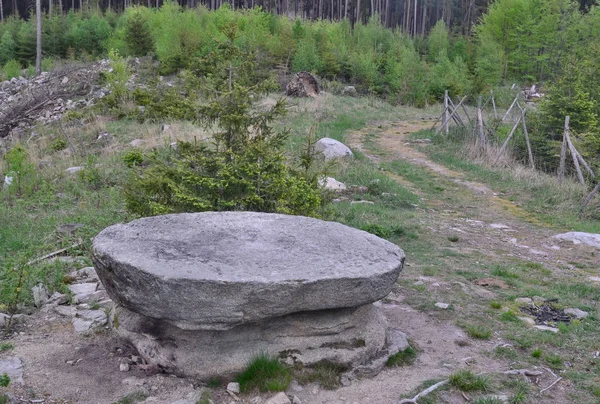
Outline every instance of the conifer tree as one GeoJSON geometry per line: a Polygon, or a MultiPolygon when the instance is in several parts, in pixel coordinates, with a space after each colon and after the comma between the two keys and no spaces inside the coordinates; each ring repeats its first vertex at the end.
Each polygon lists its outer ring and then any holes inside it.
{"type": "Polygon", "coordinates": [[[129,52],[133,56],[144,56],[153,51],[154,49],[154,43],[151,30],[148,22],[144,14],[139,10],[135,10],[130,12],[127,19],[125,35],[125,39],[129,52]]]}

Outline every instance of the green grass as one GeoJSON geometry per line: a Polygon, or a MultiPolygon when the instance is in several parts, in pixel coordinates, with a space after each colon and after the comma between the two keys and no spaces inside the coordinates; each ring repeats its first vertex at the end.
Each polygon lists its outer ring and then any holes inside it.
{"type": "Polygon", "coordinates": [[[148,393],[142,390],[134,392],[133,392],[123,397],[113,404],[134,404],[143,401],[148,397],[148,393]]]}
{"type": "Polygon", "coordinates": [[[391,367],[405,366],[409,366],[413,364],[417,357],[417,351],[413,348],[409,346],[409,347],[404,350],[397,353],[389,357],[386,366],[391,367]]]}
{"type": "Polygon", "coordinates": [[[3,352],[5,352],[14,349],[14,345],[11,343],[4,343],[0,344],[0,351],[3,352]]]}
{"type": "Polygon", "coordinates": [[[240,384],[240,388],[242,392],[260,391],[261,392],[276,391],[285,391],[291,380],[291,374],[289,368],[279,361],[279,359],[271,357],[267,354],[259,354],[250,361],[245,370],[236,377],[236,381],[240,384]]]}
{"type": "Polygon", "coordinates": [[[492,330],[485,326],[477,324],[467,324],[463,327],[469,336],[475,339],[479,339],[486,340],[490,339],[492,335],[492,330]]]}
{"type": "Polygon", "coordinates": [[[493,301],[491,302],[490,303],[490,307],[493,309],[497,310],[502,308],[502,303],[501,303],[497,301],[493,301]]]}
{"type": "Polygon", "coordinates": [[[295,369],[293,373],[294,377],[300,384],[317,383],[323,388],[329,390],[333,390],[341,386],[340,376],[343,372],[349,370],[346,368],[332,363],[328,361],[322,361],[312,366],[300,368],[301,369],[295,369]]]}
{"type": "Polygon", "coordinates": [[[532,357],[537,359],[542,357],[543,351],[543,350],[539,348],[535,348],[531,353],[531,355],[532,357]]]}
{"type": "Polygon", "coordinates": [[[475,375],[472,371],[468,370],[460,370],[450,375],[449,380],[449,384],[454,387],[460,390],[465,392],[478,391],[488,391],[490,388],[490,380],[486,377],[482,375],[475,375]]]}

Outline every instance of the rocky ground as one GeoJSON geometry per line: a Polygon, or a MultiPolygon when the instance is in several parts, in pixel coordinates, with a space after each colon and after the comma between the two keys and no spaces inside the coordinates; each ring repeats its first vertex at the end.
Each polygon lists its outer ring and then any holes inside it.
{"type": "MultiPolygon", "coordinates": [[[[526,366],[533,376],[515,376],[529,385],[528,403],[573,403],[574,382],[558,370],[511,355],[498,355],[499,349],[516,350],[515,341],[507,338],[507,326],[490,313],[490,302],[503,301],[508,292],[526,306],[541,298],[511,284],[510,277],[482,275],[484,265],[520,262],[547,268],[538,275],[545,282],[577,282],[599,288],[598,247],[555,238],[559,231],[541,223],[490,186],[473,180],[463,173],[432,161],[424,151],[428,142],[411,140],[410,135],[430,125],[420,121],[373,122],[369,127],[346,135],[346,143],[355,150],[360,150],[389,176],[421,197],[421,202],[413,217],[424,229],[419,238],[428,240],[436,246],[427,251],[407,250],[407,264],[396,289],[380,304],[390,324],[406,333],[419,355],[411,366],[386,369],[372,379],[347,380],[336,390],[326,390],[315,383],[303,385],[293,381],[285,397],[274,393],[239,395],[227,391],[224,383],[219,387],[208,387],[201,382],[162,374],[139,358],[133,348],[113,334],[107,322],[111,304],[92,268],[74,263],[70,281],[73,298],[69,303],[64,295],[45,296],[43,288],[38,292],[40,309],[29,315],[18,318],[12,332],[6,336],[0,358],[0,373],[8,373],[12,382],[6,390],[16,402],[45,403],[151,403],[194,404],[205,398],[205,402],[271,404],[287,402],[317,404],[334,403],[397,404],[401,396],[423,390],[422,383],[429,380],[442,380],[459,369],[470,369],[477,373],[497,375],[526,366]],[[422,170],[444,190],[438,194],[432,194],[406,176],[386,168],[385,163],[403,161],[422,170]],[[475,316],[487,317],[493,332],[489,339],[474,339],[461,324],[475,316]],[[457,276],[459,270],[480,274],[473,279],[464,274],[457,276]]],[[[566,354],[563,372],[573,368],[578,361],[594,361],[600,346],[592,343],[582,351],[566,354]]],[[[472,400],[467,394],[449,389],[440,392],[435,402],[457,404],[472,400]]],[[[508,403],[510,388],[500,385],[485,397],[508,403]]],[[[531,315],[523,314],[522,328],[544,326],[531,315]]],[[[553,335],[558,329],[551,321],[549,330],[533,329],[541,335],[553,335]]],[[[595,316],[590,307],[586,313],[595,316]]]]}

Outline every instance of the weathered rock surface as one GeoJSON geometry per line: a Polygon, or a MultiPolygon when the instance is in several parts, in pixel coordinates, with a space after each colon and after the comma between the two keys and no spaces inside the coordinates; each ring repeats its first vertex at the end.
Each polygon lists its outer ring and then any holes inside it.
{"type": "Polygon", "coordinates": [[[275,395],[265,402],[265,404],[292,404],[291,402],[285,393],[281,392],[275,395]]]}
{"type": "Polygon", "coordinates": [[[319,185],[324,188],[328,190],[335,191],[343,191],[347,189],[347,186],[343,183],[331,177],[326,177],[319,181],[319,185]]]}
{"type": "Polygon", "coordinates": [[[5,359],[0,360],[0,375],[5,374],[9,376],[11,383],[23,383],[23,365],[21,360],[17,357],[13,356],[5,359]]]}
{"type": "Polygon", "coordinates": [[[323,138],[316,142],[315,147],[315,151],[322,153],[326,160],[329,159],[334,159],[348,157],[354,156],[352,152],[347,146],[340,142],[334,139],[328,138],[323,138]]]}
{"type": "Polygon", "coordinates": [[[400,339],[386,330],[387,323],[379,308],[373,305],[367,305],[357,308],[348,308],[296,313],[251,324],[245,324],[226,331],[182,330],[165,322],[140,315],[121,307],[116,308],[113,316],[116,332],[133,343],[142,357],[149,363],[159,365],[168,372],[209,379],[213,375],[228,375],[241,371],[256,353],[264,352],[280,357],[290,364],[299,363],[310,366],[324,360],[352,368],[359,368],[360,374],[375,372],[382,368],[389,355],[397,353],[400,339]],[[376,369],[370,366],[374,361],[376,369]]]}
{"type": "Polygon", "coordinates": [[[206,212],[202,213],[168,215],[141,219],[125,224],[114,225],[101,232],[93,241],[93,258],[97,271],[111,298],[124,307],[151,319],[160,320],[185,330],[228,330],[238,325],[298,312],[360,306],[381,299],[391,291],[403,266],[404,254],[399,247],[374,235],[336,223],[303,217],[249,212],[206,212]]]}
{"type": "Polygon", "coordinates": [[[299,72],[294,74],[292,78],[286,87],[286,96],[305,97],[313,97],[319,94],[320,92],[318,81],[316,79],[313,75],[307,72],[299,72]]]}
{"type": "Polygon", "coordinates": [[[344,95],[355,96],[357,93],[357,91],[355,87],[353,86],[346,86],[342,91],[342,95],[344,95]]]}
{"type": "Polygon", "coordinates": [[[103,326],[107,324],[107,316],[104,310],[77,310],[72,320],[72,323],[76,332],[81,333],[85,333],[103,326]]]}
{"type": "Polygon", "coordinates": [[[583,244],[600,249],[600,234],[580,232],[566,232],[568,233],[563,233],[553,236],[557,239],[566,241],[570,241],[577,245],[578,244],[583,244]]]}

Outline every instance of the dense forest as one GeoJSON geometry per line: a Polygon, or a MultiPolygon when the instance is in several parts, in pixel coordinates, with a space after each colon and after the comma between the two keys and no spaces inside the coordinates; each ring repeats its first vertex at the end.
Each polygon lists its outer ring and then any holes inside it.
{"type": "MultiPolygon", "coordinates": [[[[393,103],[421,106],[440,101],[447,89],[452,97],[486,95],[493,89],[499,103],[509,103],[517,89],[537,84],[545,94],[541,103],[529,116],[533,141],[537,143],[538,163],[551,171],[556,168],[556,156],[565,115],[571,115],[571,124],[584,155],[598,164],[600,153],[600,48],[600,7],[571,0],[497,0],[488,6],[476,1],[471,2],[478,12],[485,11],[472,26],[467,21],[463,2],[452,3],[452,18],[448,18],[446,2],[418,2],[428,8],[428,22],[442,16],[432,27],[409,18],[406,24],[393,13],[387,13],[385,4],[372,15],[370,7],[359,15],[334,15],[319,10],[325,3],[300,3],[303,15],[316,19],[289,18],[269,11],[281,11],[279,7],[264,6],[245,10],[235,9],[249,4],[220,4],[203,4],[189,2],[189,7],[170,2],[137,5],[115,1],[98,3],[85,1],[57,2],[62,13],[55,7],[43,14],[43,66],[47,69],[57,60],[92,60],[107,56],[111,50],[122,56],[153,56],[160,64],[160,74],[167,75],[186,70],[198,71],[197,61],[210,56],[225,38],[224,28],[232,23],[237,27],[236,46],[255,59],[264,77],[277,70],[281,73],[308,71],[317,74],[332,91],[352,83],[361,93],[380,96],[393,103]],[[318,16],[334,17],[331,22],[318,16]]],[[[36,44],[35,19],[9,16],[0,25],[0,77],[9,78],[20,75],[35,60],[36,44]]],[[[5,4],[5,12],[12,12],[10,5],[5,4]]],[[[23,15],[31,11],[19,10],[23,15]]]]}
{"type": "MultiPolygon", "coordinates": [[[[176,0],[177,5],[193,8],[200,5],[210,9],[216,9],[228,2],[233,9],[246,9],[258,6],[268,11],[293,18],[338,20],[346,19],[353,23],[358,21],[366,23],[372,15],[378,15],[385,27],[401,27],[404,33],[424,36],[436,22],[443,20],[447,26],[464,34],[469,34],[473,25],[487,10],[490,0],[331,0],[233,0],[229,1],[217,0],[176,0]]],[[[93,9],[123,11],[129,6],[140,5],[159,8],[166,0],[42,0],[42,9],[48,13],[65,13],[72,10],[86,10],[93,9]]],[[[34,7],[34,1],[0,0],[0,19],[6,16],[17,15],[25,18],[30,15],[34,7]]],[[[580,11],[588,11],[598,0],[578,0],[580,11]]]]}

